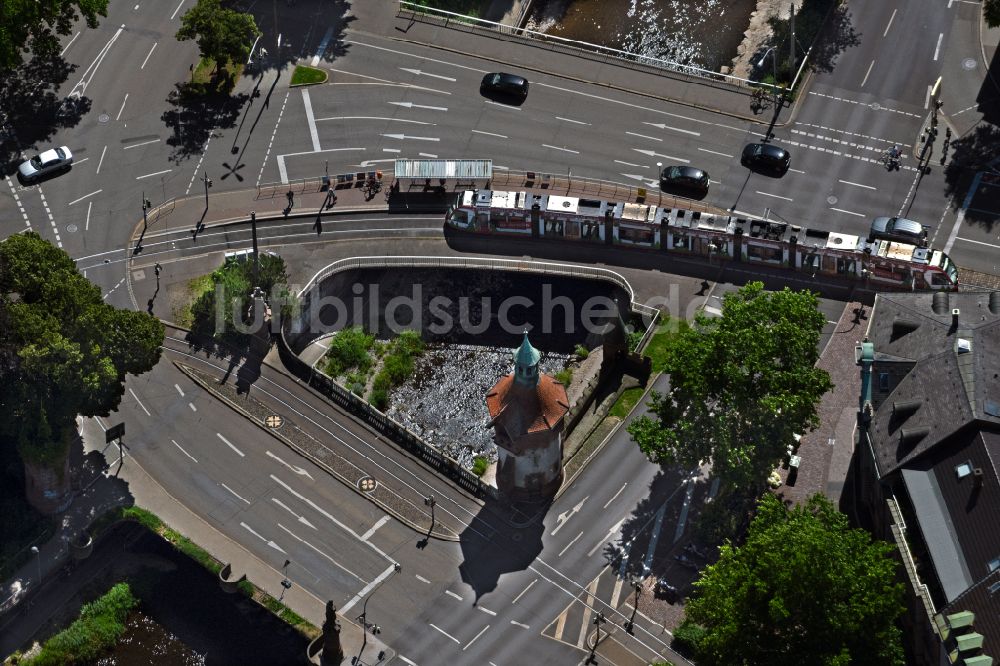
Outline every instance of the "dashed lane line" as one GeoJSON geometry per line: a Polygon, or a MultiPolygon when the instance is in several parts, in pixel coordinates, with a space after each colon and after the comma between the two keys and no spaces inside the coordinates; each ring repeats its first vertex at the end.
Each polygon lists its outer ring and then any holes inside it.
{"type": "Polygon", "coordinates": [[[4,177],[12,193],[13,198],[22,215],[28,230],[32,229],[30,221],[16,189],[9,175],[4,177]]]}
{"type": "Polygon", "coordinates": [[[876,103],[868,103],[813,91],[808,94],[850,104],[862,107],[866,107],[874,111],[883,111],[895,113],[914,118],[921,118],[920,115],[883,106],[876,103]]]}
{"type": "Polygon", "coordinates": [[[42,204],[50,222],[58,247],[63,249],[63,244],[60,237],[58,229],[44,194],[40,185],[37,189],[40,196],[42,204]]]}
{"type": "MultiPolygon", "coordinates": [[[[265,153],[256,183],[257,187],[260,185],[264,170],[266,166],[279,125],[284,113],[290,93],[290,91],[288,91],[282,103],[282,105],[265,153]]],[[[287,174],[282,174],[285,180],[287,180],[287,174]]],[[[279,166],[283,166],[283,163],[279,161],[279,166]]]]}

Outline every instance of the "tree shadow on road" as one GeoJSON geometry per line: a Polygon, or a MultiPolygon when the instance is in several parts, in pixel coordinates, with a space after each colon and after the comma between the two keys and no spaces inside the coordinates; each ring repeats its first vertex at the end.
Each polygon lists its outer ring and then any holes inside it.
{"type": "MultiPolygon", "coordinates": [[[[796,58],[800,59],[807,49],[812,45],[812,51],[807,67],[816,72],[832,72],[839,54],[849,48],[860,45],[861,36],[854,28],[848,6],[828,0],[804,0],[798,8],[795,19],[796,58]]],[[[770,18],[768,22],[773,32],[772,41],[781,54],[788,54],[790,35],[789,23],[786,16],[770,18]]],[[[796,73],[786,57],[779,54],[779,80],[790,81],[796,73]]],[[[761,46],[759,55],[755,56],[754,63],[763,55],[767,47],[761,46]]],[[[765,66],[762,70],[764,74],[771,72],[765,66]]]]}
{"type": "Polygon", "coordinates": [[[172,132],[165,142],[172,148],[171,161],[178,163],[194,155],[201,154],[206,142],[216,129],[224,129],[233,127],[238,119],[243,105],[249,97],[249,93],[231,94],[219,83],[206,85],[189,82],[177,83],[166,99],[170,107],[162,114],[161,119],[172,132]]]}
{"type": "Polygon", "coordinates": [[[78,125],[93,105],[90,99],[81,95],[64,98],[57,94],[59,88],[77,68],[59,56],[44,57],[36,55],[22,65],[8,72],[0,81],[0,162],[4,176],[13,173],[21,160],[21,151],[41,146],[49,142],[57,131],[78,125]]]}

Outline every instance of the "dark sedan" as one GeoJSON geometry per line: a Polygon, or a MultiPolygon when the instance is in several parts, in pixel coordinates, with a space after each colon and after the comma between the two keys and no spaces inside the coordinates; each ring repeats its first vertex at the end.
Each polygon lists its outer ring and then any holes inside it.
{"type": "Polygon", "coordinates": [[[709,175],[703,170],[688,166],[666,166],[660,176],[660,186],[663,191],[674,192],[702,197],[707,194],[709,187],[709,175]]]}
{"type": "Polygon", "coordinates": [[[779,175],[783,175],[789,169],[790,161],[790,154],[785,150],[770,143],[756,143],[746,145],[743,150],[741,158],[741,164],[755,171],[779,175]]]}

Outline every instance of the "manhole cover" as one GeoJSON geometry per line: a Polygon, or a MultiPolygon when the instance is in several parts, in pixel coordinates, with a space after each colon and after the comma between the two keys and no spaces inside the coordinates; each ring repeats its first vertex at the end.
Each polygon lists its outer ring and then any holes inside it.
{"type": "Polygon", "coordinates": [[[877,111],[882,109],[881,105],[877,103],[872,103],[868,106],[872,109],[877,111]]]}
{"type": "Polygon", "coordinates": [[[964,59],[962,64],[963,68],[967,70],[971,70],[975,69],[977,65],[977,60],[971,58],[964,59]]]}
{"type": "Polygon", "coordinates": [[[98,116],[98,122],[102,124],[105,124],[109,122],[110,118],[110,117],[107,113],[103,113],[98,116]]]}
{"type": "Polygon", "coordinates": [[[521,541],[523,537],[522,533],[520,532],[513,532],[511,535],[511,540],[517,542],[521,541]]]}
{"type": "Polygon", "coordinates": [[[827,200],[828,204],[833,205],[837,203],[839,199],[835,196],[833,196],[832,195],[827,197],[827,200]]]}
{"type": "Polygon", "coordinates": [[[270,415],[265,418],[265,424],[269,427],[273,429],[279,428],[283,423],[283,418],[279,415],[270,415]]]}
{"type": "Polygon", "coordinates": [[[377,483],[375,479],[369,476],[367,476],[360,479],[357,483],[359,489],[364,492],[369,493],[375,490],[377,483]]]}
{"type": "Polygon", "coordinates": [[[66,229],[67,229],[67,232],[72,233],[76,233],[78,229],[77,225],[73,224],[69,224],[66,229]]]}

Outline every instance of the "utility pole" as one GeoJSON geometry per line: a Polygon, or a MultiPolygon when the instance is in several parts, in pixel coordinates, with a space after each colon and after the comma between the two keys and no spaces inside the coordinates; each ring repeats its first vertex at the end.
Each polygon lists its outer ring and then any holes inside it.
{"type": "MultiPolygon", "coordinates": [[[[367,617],[366,612],[367,604],[371,597],[377,592],[380,587],[394,575],[403,569],[399,563],[394,563],[392,573],[374,588],[370,594],[365,599],[362,612],[358,619],[362,622],[363,636],[363,643],[357,661],[360,662],[363,656],[364,650],[367,644],[367,617]]],[[[377,625],[373,625],[373,634],[381,632],[377,625]]]]}
{"type": "Polygon", "coordinates": [[[203,173],[203,180],[205,185],[205,189],[206,209],[208,208],[208,190],[212,185],[212,181],[207,175],[207,173],[203,173]]]}
{"type": "Polygon", "coordinates": [[[794,72],[796,59],[795,52],[795,6],[793,2],[790,7],[790,58],[789,65],[790,71],[794,72]]]}
{"type": "Polygon", "coordinates": [[[286,559],[283,566],[283,580],[281,581],[281,585],[283,589],[279,597],[278,601],[279,603],[283,601],[283,597],[286,591],[291,588],[292,584],[287,577],[287,568],[291,561],[286,559]]]}
{"type": "Polygon", "coordinates": [[[253,285],[255,292],[259,285],[259,264],[258,243],[256,225],[256,218],[255,211],[250,211],[252,238],[253,262],[253,285]]]}

